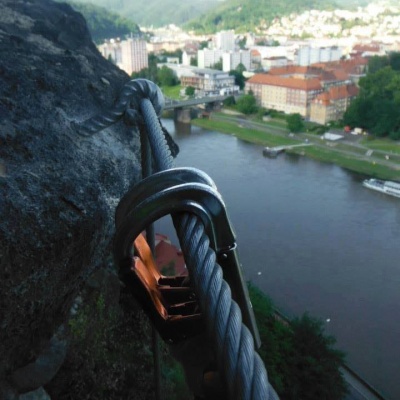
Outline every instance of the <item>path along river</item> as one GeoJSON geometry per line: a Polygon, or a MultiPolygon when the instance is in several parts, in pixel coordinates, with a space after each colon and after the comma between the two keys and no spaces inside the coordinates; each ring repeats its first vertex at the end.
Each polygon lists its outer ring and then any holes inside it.
{"type": "Polygon", "coordinates": [[[246,278],[252,281],[271,297],[278,308],[290,316],[299,316],[306,311],[326,321],[326,332],[335,336],[339,347],[347,352],[347,364],[390,400],[400,400],[400,200],[365,188],[361,184],[363,177],[346,171],[337,166],[318,162],[299,156],[283,154],[274,159],[264,158],[261,147],[239,140],[235,137],[188,126],[178,129],[170,119],[162,121],[181,148],[175,165],[197,167],[209,174],[216,183],[224,199],[237,236],[239,255],[246,278]]]}

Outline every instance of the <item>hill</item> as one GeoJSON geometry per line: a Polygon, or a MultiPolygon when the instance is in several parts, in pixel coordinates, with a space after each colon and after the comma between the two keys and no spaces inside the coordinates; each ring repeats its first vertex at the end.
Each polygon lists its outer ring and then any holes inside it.
{"type": "Polygon", "coordinates": [[[221,4],[216,8],[211,11],[187,24],[186,28],[201,32],[213,32],[226,29],[234,29],[238,32],[242,31],[252,31],[259,26],[267,23],[275,18],[286,14],[295,13],[300,13],[306,10],[313,9],[324,10],[329,9],[331,10],[338,7],[334,0],[282,0],[278,2],[274,0],[247,0],[244,4],[243,0],[233,0],[221,4]]]}
{"type": "Polygon", "coordinates": [[[72,7],[83,15],[87,22],[92,38],[95,42],[99,43],[108,38],[123,37],[123,36],[131,33],[135,34],[140,32],[138,25],[132,21],[116,13],[108,11],[107,9],[92,4],[88,4],[73,2],[68,2],[72,7]]]}
{"type": "Polygon", "coordinates": [[[194,18],[196,18],[203,13],[220,4],[221,0],[187,0],[183,1],[179,0],[146,0],[145,2],[128,0],[83,0],[84,3],[90,3],[93,5],[100,6],[105,8],[134,21],[141,26],[152,26],[157,27],[172,24],[180,25],[185,23],[194,18]]]}

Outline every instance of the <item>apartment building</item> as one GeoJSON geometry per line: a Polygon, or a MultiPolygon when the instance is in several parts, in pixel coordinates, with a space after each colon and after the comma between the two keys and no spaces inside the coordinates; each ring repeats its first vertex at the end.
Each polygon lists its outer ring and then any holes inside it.
{"type": "Polygon", "coordinates": [[[239,91],[239,87],[235,85],[235,79],[226,72],[210,69],[194,69],[190,74],[182,75],[180,79],[182,87],[192,86],[196,89],[196,93],[200,96],[209,96],[232,93],[236,93],[239,91]]]}
{"type": "Polygon", "coordinates": [[[205,49],[201,49],[203,50],[198,50],[197,55],[198,68],[209,68],[213,66],[217,63],[221,61],[222,61],[222,57],[224,52],[224,50],[216,49],[218,50],[205,49]]]}
{"type": "Polygon", "coordinates": [[[214,37],[214,43],[215,49],[217,49],[229,52],[235,50],[235,37],[233,29],[228,31],[221,31],[217,33],[214,37]]]}
{"type": "Polygon", "coordinates": [[[232,51],[223,53],[222,57],[223,67],[223,71],[228,72],[237,68],[239,64],[243,65],[247,71],[251,69],[251,55],[250,51],[244,50],[240,50],[238,51],[232,51]]]}
{"type": "Polygon", "coordinates": [[[360,91],[355,84],[351,84],[349,85],[333,86],[329,88],[329,90],[320,94],[311,102],[310,113],[310,121],[325,125],[329,122],[340,120],[349,106],[352,100],[354,100],[360,91]]]}
{"type": "Polygon", "coordinates": [[[287,113],[298,113],[307,119],[310,114],[310,105],[312,100],[319,94],[323,92],[323,86],[318,78],[310,78],[286,76],[276,76],[268,74],[256,74],[247,81],[245,91],[247,92],[252,91],[258,102],[264,108],[277,110],[287,113]]]}
{"type": "Polygon", "coordinates": [[[306,46],[298,49],[297,55],[295,59],[295,63],[301,66],[307,66],[315,63],[335,61],[340,59],[342,55],[342,51],[339,47],[335,46],[329,47],[314,47],[306,46]]]}
{"type": "Polygon", "coordinates": [[[252,77],[246,82],[245,92],[252,91],[257,100],[258,104],[265,108],[278,110],[287,113],[298,113],[304,117],[318,123],[325,124],[330,121],[335,121],[342,118],[351,101],[358,95],[358,88],[352,81],[352,73],[361,73],[365,67],[365,60],[354,59],[356,60],[342,60],[333,62],[313,64],[312,66],[297,66],[293,65],[274,68],[267,73],[257,74],[252,77]]]}
{"type": "Polygon", "coordinates": [[[99,46],[99,50],[105,58],[111,58],[116,65],[130,75],[133,72],[137,72],[148,67],[148,55],[145,41],[139,38],[129,38],[126,40],[111,40],[99,46]]]}

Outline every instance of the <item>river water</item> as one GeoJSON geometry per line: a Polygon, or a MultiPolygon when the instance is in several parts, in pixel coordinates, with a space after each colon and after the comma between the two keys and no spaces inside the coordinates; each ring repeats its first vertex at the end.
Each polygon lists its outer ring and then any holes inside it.
{"type": "Polygon", "coordinates": [[[307,312],[326,321],[326,332],[337,337],[337,347],[347,352],[347,364],[389,399],[400,400],[400,200],[365,188],[361,184],[363,177],[349,172],[337,166],[318,162],[300,156],[283,154],[274,159],[263,157],[261,147],[240,140],[234,137],[186,125],[177,128],[171,120],[162,121],[181,148],[175,165],[197,167],[209,174],[216,183],[224,199],[237,236],[238,249],[245,276],[271,297],[278,308],[289,316],[298,316],[307,312]]]}

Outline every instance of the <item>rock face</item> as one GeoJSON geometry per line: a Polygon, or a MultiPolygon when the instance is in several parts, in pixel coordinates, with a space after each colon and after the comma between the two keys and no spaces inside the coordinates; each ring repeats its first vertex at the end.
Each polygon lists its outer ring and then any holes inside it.
{"type": "MultiPolygon", "coordinates": [[[[129,77],[101,56],[92,42],[84,18],[68,5],[44,0],[0,0],[0,270],[0,387],[4,389],[22,368],[36,362],[47,348],[58,327],[65,322],[69,314],[72,302],[86,277],[95,270],[106,264],[105,258],[109,255],[114,226],[113,221],[115,207],[125,191],[140,178],[138,134],[119,123],[89,138],[78,136],[73,123],[81,121],[111,106],[129,77]]],[[[29,384],[25,387],[9,389],[20,393],[38,389],[29,384]]]]}

